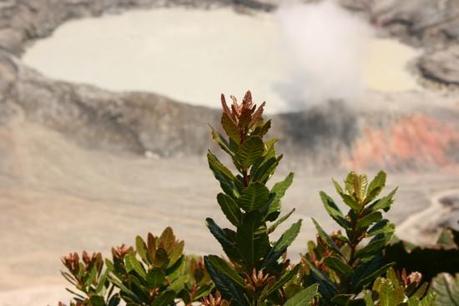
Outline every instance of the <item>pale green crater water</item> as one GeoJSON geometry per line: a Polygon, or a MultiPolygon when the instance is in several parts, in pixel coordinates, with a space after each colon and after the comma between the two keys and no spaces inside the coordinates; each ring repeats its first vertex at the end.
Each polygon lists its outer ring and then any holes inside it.
{"type": "MultiPolygon", "coordinates": [[[[187,103],[219,107],[219,94],[224,93],[240,96],[248,89],[253,90],[255,99],[269,99],[269,112],[278,112],[290,109],[279,90],[286,81],[295,77],[296,62],[289,52],[278,16],[274,14],[260,13],[249,15],[239,14],[230,9],[202,10],[190,10],[173,8],[131,12],[68,22],[57,29],[51,37],[38,41],[22,56],[25,63],[52,78],[92,84],[106,89],[118,91],[147,91],[159,93],[187,103]]],[[[340,76],[345,80],[359,79],[353,83],[362,81],[364,88],[386,91],[403,91],[417,88],[415,80],[406,70],[406,64],[417,55],[416,51],[392,40],[369,39],[355,66],[359,78],[355,78],[355,70],[350,78],[346,76],[347,71],[336,72],[330,65],[326,51],[320,60],[325,67],[312,72],[311,82],[313,89],[322,90],[326,95],[334,91],[334,82],[341,85],[340,76]]],[[[318,48],[311,54],[321,57],[321,39],[317,36],[309,48],[318,48]]],[[[317,65],[315,57],[307,60],[313,65],[317,65]]],[[[335,52],[339,62],[339,47],[335,52]]]]}

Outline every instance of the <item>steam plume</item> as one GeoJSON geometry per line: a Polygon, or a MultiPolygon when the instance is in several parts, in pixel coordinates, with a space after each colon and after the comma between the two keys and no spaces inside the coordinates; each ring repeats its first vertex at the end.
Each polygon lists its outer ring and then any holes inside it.
{"type": "Polygon", "coordinates": [[[286,100],[295,108],[301,108],[333,99],[342,99],[348,101],[356,100],[364,88],[363,71],[369,40],[372,35],[370,27],[362,20],[348,12],[330,0],[312,4],[284,3],[277,12],[286,53],[291,69],[291,79],[286,83],[279,86],[279,90],[286,100]]]}

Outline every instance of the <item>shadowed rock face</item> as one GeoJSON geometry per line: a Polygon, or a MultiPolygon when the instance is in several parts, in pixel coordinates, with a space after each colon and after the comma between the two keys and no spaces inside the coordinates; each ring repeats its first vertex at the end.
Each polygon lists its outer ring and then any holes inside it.
{"type": "Polygon", "coordinates": [[[164,97],[154,94],[138,93],[116,94],[100,90],[91,86],[73,85],[66,83],[49,81],[32,71],[22,67],[17,75],[18,79],[9,98],[14,104],[20,108],[27,119],[44,125],[65,134],[84,146],[89,148],[142,153],[149,150],[163,156],[168,156],[184,154],[202,154],[204,145],[208,143],[203,136],[208,132],[207,122],[214,122],[216,117],[215,111],[181,104],[164,97]]]}
{"type": "Polygon", "coordinates": [[[458,86],[459,84],[459,46],[455,45],[451,45],[443,49],[425,54],[420,60],[419,67],[422,73],[426,78],[431,79],[438,82],[458,86]]]}
{"type": "MultiPolygon", "coordinates": [[[[13,81],[5,82],[3,101],[5,107],[2,113],[3,122],[22,120],[38,123],[64,134],[69,139],[89,149],[94,149],[142,154],[148,151],[156,155],[166,157],[189,155],[203,155],[209,146],[209,124],[217,126],[218,112],[208,108],[186,105],[152,93],[112,93],[90,86],[72,84],[50,80],[22,65],[17,61],[8,59],[8,55],[2,55],[0,61],[1,65],[13,81]]],[[[421,163],[416,163],[411,160],[397,158],[397,147],[389,144],[398,137],[414,138],[413,142],[423,143],[430,135],[412,133],[412,125],[398,124],[400,116],[409,116],[417,106],[429,104],[428,97],[421,94],[411,93],[404,98],[392,96],[395,102],[390,102],[391,94],[376,94],[368,97],[374,102],[374,109],[357,106],[351,107],[338,101],[314,107],[307,111],[296,113],[273,115],[274,125],[272,134],[281,139],[280,145],[283,152],[289,155],[289,159],[307,163],[312,168],[328,169],[338,166],[347,166],[347,161],[352,160],[352,165],[364,168],[385,167],[400,169],[446,166],[443,161],[430,156],[435,151],[426,151],[421,163]],[[390,129],[392,124],[397,132],[393,136],[389,133],[384,140],[387,144],[387,150],[381,142],[376,156],[370,152],[362,155],[362,146],[373,143],[366,131],[390,129]],[[402,103],[406,106],[394,108],[396,103],[402,103]]],[[[429,109],[438,108],[436,113],[429,112],[424,115],[435,121],[446,119],[450,130],[455,131],[459,115],[456,109],[447,107],[448,98],[438,98],[446,100],[445,106],[437,107],[430,104],[429,109]]],[[[457,146],[459,141],[453,136],[448,145],[439,147],[443,154],[450,154],[457,146]]],[[[420,126],[419,131],[429,131],[422,128],[423,122],[417,121],[412,124],[420,126]]]]}

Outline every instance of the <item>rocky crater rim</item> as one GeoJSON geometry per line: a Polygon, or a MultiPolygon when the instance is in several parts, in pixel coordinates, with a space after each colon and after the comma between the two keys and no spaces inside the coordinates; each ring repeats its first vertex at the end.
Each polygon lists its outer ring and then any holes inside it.
{"type": "Polygon", "coordinates": [[[219,93],[242,95],[246,89],[252,89],[257,97],[269,98],[269,112],[278,113],[298,110],[326,100],[341,99],[351,101],[359,100],[366,89],[384,92],[401,92],[421,89],[414,75],[408,69],[422,52],[392,39],[377,37],[369,25],[338,6],[325,2],[320,6],[316,4],[282,8],[271,12],[257,11],[242,14],[228,7],[211,9],[174,7],[126,11],[120,14],[80,19],[65,23],[58,27],[50,37],[36,41],[25,50],[21,61],[49,77],[76,83],[86,83],[117,92],[128,91],[156,92],[176,100],[192,104],[215,108],[219,107],[219,93]],[[323,30],[318,26],[328,19],[338,20],[323,30]]]}
{"type": "MultiPolygon", "coordinates": [[[[454,68],[444,69],[447,64],[456,58],[457,48],[454,44],[458,41],[459,31],[458,19],[451,16],[459,10],[459,2],[452,0],[445,0],[440,4],[427,0],[408,0],[401,3],[391,0],[383,0],[376,2],[372,2],[365,0],[338,0],[335,1],[350,11],[355,12],[373,24],[378,25],[386,36],[395,37],[415,47],[426,46],[429,52],[423,54],[421,60],[414,65],[416,69],[412,69],[420,72],[423,79],[422,85],[432,88],[448,86],[448,90],[454,88],[459,82],[459,75],[454,68]]],[[[145,10],[155,8],[173,8],[178,7],[207,9],[212,8],[232,8],[239,12],[250,14],[257,12],[273,12],[278,6],[278,2],[270,0],[205,0],[201,1],[187,0],[134,0],[130,1],[120,0],[109,1],[97,0],[93,1],[85,0],[70,1],[40,0],[34,1],[8,0],[2,2],[0,6],[0,48],[18,56],[34,41],[51,35],[55,29],[68,20],[116,14],[139,9],[145,10]]],[[[302,2],[318,2],[306,0],[302,2]]]]}
{"type": "MultiPolygon", "coordinates": [[[[237,17],[254,19],[258,16],[266,16],[266,11],[272,11],[273,6],[267,2],[247,1],[220,1],[216,0],[198,1],[120,0],[107,1],[97,0],[42,0],[30,1],[10,0],[0,6],[0,59],[0,99],[3,111],[0,117],[1,127],[13,120],[36,124],[61,134],[70,142],[74,142],[86,148],[111,152],[131,152],[148,156],[170,157],[191,156],[203,156],[209,147],[209,125],[218,126],[218,112],[203,106],[188,105],[152,92],[114,92],[90,85],[54,80],[29,67],[19,57],[25,45],[43,37],[48,37],[61,24],[68,20],[89,17],[95,17],[128,10],[171,7],[214,8],[219,11],[229,7],[245,11],[237,17]],[[16,37],[10,33],[21,34],[16,37]]],[[[454,95],[442,96],[434,91],[416,91],[388,92],[365,91],[362,105],[352,107],[336,102],[313,105],[307,112],[295,112],[271,115],[275,122],[272,133],[281,139],[279,146],[284,153],[315,169],[335,169],[349,163],[369,167],[392,169],[409,169],[421,167],[436,167],[438,163],[449,165],[457,160],[454,149],[458,139],[456,135],[442,145],[441,153],[426,147],[429,163],[398,155],[398,144],[412,148],[417,148],[423,137],[411,137],[410,131],[419,129],[429,122],[432,128],[420,130],[423,136],[436,138],[452,130],[457,124],[457,99],[454,95]],[[373,150],[379,150],[378,134],[367,134],[367,130],[375,129],[387,131],[386,138],[395,145],[389,159],[385,157],[376,164],[367,165],[367,161],[373,161],[373,150]],[[413,112],[421,110],[427,116],[413,117],[413,112]],[[364,146],[366,139],[374,140],[370,146],[364,146]],[[431,135],[429,129],[433,129],[435,135],[431,135]]],[[[255,102],[264,97],[261,93],[254,91],[255,102]]],[[[295,84],[287,84],[286,89],[298,88],[295,84]]],[[[333,67],[326,71],[328,76],[332,76],[333,67]]],[[[295,90],[285,91],[296,97],[295,90]]],[[[10,127],[6,126],[6,134],[10,133],[10,127]]],[[[399,32],[394,37],[403,37],[399,32]]]]}

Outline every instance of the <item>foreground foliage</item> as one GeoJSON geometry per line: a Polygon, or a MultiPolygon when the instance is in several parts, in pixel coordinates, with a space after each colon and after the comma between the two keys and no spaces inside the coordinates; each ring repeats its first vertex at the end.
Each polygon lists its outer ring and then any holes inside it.
{"type": "Polygon", "coordinates": [[[365,291],[364,294],[365,306],[379,305],[392,306],[405,305],[414,306],[433,305],[436,296],[432,293],[427,293],[427,283],[421,284],[421,273],[415,272],[408,275],[404,269],[399,276],[391,267],[387,272],[385,277],[378,277],[374,282],[371,289],[365,291]]]}
{"type": "Polygon", "coordinates": [[[330,217],[342,228],[343,233],[339,231],[330,236],[324,231],[317,221],[313,220],[318,233],[317,244],[310,243],[308,251],[303,259],[307,266],[307,272],[304,280],[306,284],[315,282],[320,283],[321,305],[328,305],[333,304],[346,305],[351,301],[359,301],[359,293],[373,283],[377,277],[386,271],[392,263],[385,263],[383,257],[383,250],[392,238],[395,226],[382,216],[390,209],[396,189],[381,198],[377,198],[383,189],[386,179],[385,172],[379,172],[370,183],[366,176],[352,172],[346,177],[343,188],[338,182],[334,181],[336,191],[345,205],[349,208],[345,216],[333,199],[324,192],[320,193],[323,204],[330,217]]]}
{"type": "Polygon", "coordinates": [[[62,259],[68,271],[61,274],[74,286],[77,291],[68,289],[75,297],[71,305],[114,306],[120,304],[121,299],[128,305],[150,305],[154,306],[175,305],[175,300],[179,298],[187,305],[200,300],[209,294],[213,287],[201,257],[183,256],[184,241],[177,241],[171,228],[166,228],[159,237],[149,233],[145,242],[139,235],[136,239],[135,248],[123,245],[112,249],[112,260],[106,259],[105,266],[100,253],[96,253],[90,256],[84,251],[81,262],[77,253],[70,254],[62,259]]]}
{"type": "Polygon", "coordinates": [[[264,121],[262,116],[264,104],[257,108],[252,101],[251,93],[247,92],[241,104],[232,96],[232,105],[228,106],[224,96],[221,97],[223,109],[221,123],[226,137],[212,129],[213,139],[231,160],[236,173],[234,173],[219,160],[215,154],[209,151],[208,156],[209,166],[223,191],[217,195],[217,201],[222,211],[234,229],[222,228],[211,218],[207,218],[207,227],[220,244],[228,258],[229,262],[219,257],[210,255],[205,257],[206,266],[216,286],[225,298],[238,305],[275,305],[293,303],[297,299],[307,304],[315,295],[315,287],[307,288],[295,295],[291,301],[287,302],[290,297],[284,289],[285,285],[292,279],[299,269],[300,265],[291,265],[288,259],[282,257],[298,234],[301,226],[301,219],[294,223],[273,243],[269,236],[294,212],[292,211],[281,217],[281,200],[293,179],[293,172],[283,180],[274,184],[271,188],[267,185],[282,158],[275,150],[276,139],[263,140],[271,127],[271,121],[264,121]]]}
{"type": "Polygon", "coordinates": [[[137,237],[133,247],[124,245],[113,248],[111,259],[104,259],[100,253],[72,253],[62,259],[66,270],[61,273],[73,288],[66,289],[74,295],[70,305],[101,306],[163,306],[181,304],[188,306],[196,303],[207,306],[268,306],[273,305],[298,306],[302,305],[421,306],[436,305],[440,306],[459,305],[459,278],[446,273],[459,273],[459,233],[451,229],[445,230],[440,237],[438,246],[429,248],[416,247],[394,237],[395,225],[383,216],[394,202],[396,189],[382,196],[386,181],[386,174],[381,171],[370,181],[365,175],[352,172],[345,177],[343,184],[333,181],[340,202],[323,192],[319,192],[324,208],[340,229],[328,234],[316,220],[312,220],[317,230],[316,242],[310,241],[299,263],[294,264],[287,257],[287,250],[300,232],[302,220],[291,223],[284,232],[273,239],[272,234],[293,215],[294,210],[281,215],[281,202],[294,177],[292,172],[282,180],[274,183],[270,181],[282,159],[275,151],[276,139],[266,138],[272,123],[263,119],[264,103],[257,107],[252,101],[252,94],[248,91],[240,104],[233,96],[230,106],[222,95],[222,130],[212,129],[212,137],[223,155],[209,151],[207,157],[209,166],[221,188],[216,200],[230,227],[223,227],[209,217],[206,221],[208,229],[221,246],[226,257],[208,255],[203,258],[183,255],[184,242],[177,239],[170,227],[166,228],[159,236],[149,233],[146,238],[137,237]]]}

